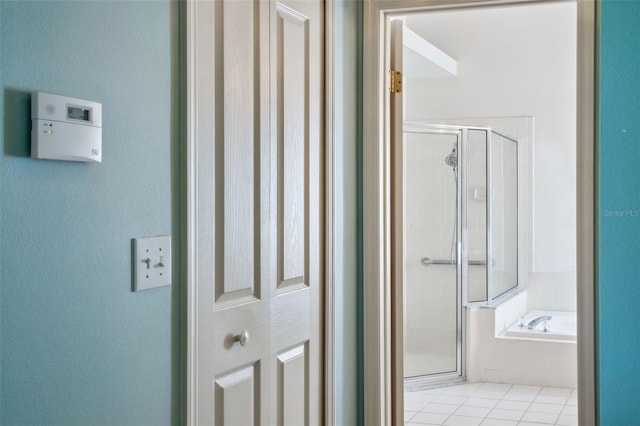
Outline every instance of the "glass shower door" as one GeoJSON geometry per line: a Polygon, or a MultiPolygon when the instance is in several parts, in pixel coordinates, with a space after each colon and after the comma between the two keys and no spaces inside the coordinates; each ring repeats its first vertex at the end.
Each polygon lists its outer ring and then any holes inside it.
{"type": "Polygon", "coordinates": [[[419,129],[411,130],[405,127],[403,157],[403,209],[404,361],[404,378],[450,373],[461,374],[461,267],[458,261],[461,223],[457,213],[460,202],[460,175],[458,165],[462,134],[458,129],[419,129]]]}

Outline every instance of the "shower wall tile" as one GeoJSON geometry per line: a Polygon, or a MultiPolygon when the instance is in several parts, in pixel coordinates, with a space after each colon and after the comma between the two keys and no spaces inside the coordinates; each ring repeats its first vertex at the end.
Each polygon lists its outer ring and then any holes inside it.
{"type": "MultiPolygon", "coordinates": [[[[519,245],[518,276],[519,284],[523,289],[528,286],[529,277],[534,263],[534,254],[533,250],[534,238],[533,216],[534,196],[533,176],[534,152],[534,117],[517,117],[462,118],[454,119],[438,119],[437,122],[444,124],[457,124],[461,123],[498,129],[503,133],[518,140],[518,208],[519,222],[518,229],[519,245]]],[[[473,202],[469,203],[469,227],[471,244],[474,244],[471,236],[474,228],[481,221],[473,208],[473,202]]],[[[481,177],[473,175],[478,182],[482,181],[481,177]]],[[[442,161],[440,157],[433,161],[442,161]]],[[[473,234],[476,240],[478,234],[473,234]]]]}
{"type": "Polygon", "coordinates": [[[523,291],[497,306],[494,310],[494,335],[499,335],[507,328],[517,321],[522,316],[526,314],[527,310],[527,292],[523,291]]]}
{"type": "Polygon", "coordinates": [[[566,273],[532,273],[529,278],[529,283],[527,289],[527,305],[529,311],[536,310],[544,310],[567,311],[574,312],[577,308],[576,290],[577,286],[576,272],[568,272],[566,273]]]}
{"type": "Polygon", "coordinates": [[[406,268],[405,293],[405,320],[406,346],[409,350],[416,351],[424,350],[436,354],[446,353],[451,347],[451,340],[455,344],[456,313],[455,292],[455,269],[444,265],[432,265],[428,267],[421,266],[417,268],[406,268]]]}

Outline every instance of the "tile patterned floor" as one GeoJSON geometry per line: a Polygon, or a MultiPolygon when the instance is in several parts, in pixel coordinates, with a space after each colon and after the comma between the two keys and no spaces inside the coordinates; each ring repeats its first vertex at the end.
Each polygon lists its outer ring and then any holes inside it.
{"type": "Polygon", "coordinates": [[[575,389],[490,383],[467,383],[460,385],[405,393],[405,425],[415,426],[430,425],[469,426],[539,426],[550,425],[577,426],[577,395],[575,389]]]}

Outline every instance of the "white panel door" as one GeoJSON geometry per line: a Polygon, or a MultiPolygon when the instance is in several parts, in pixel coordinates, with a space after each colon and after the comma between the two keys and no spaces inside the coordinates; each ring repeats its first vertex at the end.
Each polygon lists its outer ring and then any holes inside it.
{"type": "Polygon", "coordinates": [[[192,180],[193,236],[195,282],[190,296],[192,348],[189,358],[192,384],[189,409],[192,425],[313,425],[322,423],[322,330],[321,326],[322,242],[322,77],[323,4],[319,1],[218,0],[189,2],[188,78],[194,143],[192,180]]]}
{"type": "Polygon", "coordinates": [[[320,259],[322,251],[321,189],[322,93],[322,76],[323,4],[318,1],[285,1],[271,3],[271,208],[270,212],[271,274],[269,281],[271,302],[271,326],[269,359],[272,363],[271,412],[270,424],[287,425],[317,424],[321,421],[322,383],[321,360],[322,348],[320,314],[320,295],[322,276],[320,259]]]}

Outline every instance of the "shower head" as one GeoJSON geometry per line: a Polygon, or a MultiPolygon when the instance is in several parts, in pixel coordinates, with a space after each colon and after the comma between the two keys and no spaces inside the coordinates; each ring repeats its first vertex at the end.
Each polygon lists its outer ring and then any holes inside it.
{"type": "Polygon", "coordinates": [[[449,166],[455,168],[457,167],[458,163],[457,151],[455,146],[454,146],[451,152],[445,158],[445,163],[449,166]]]}

